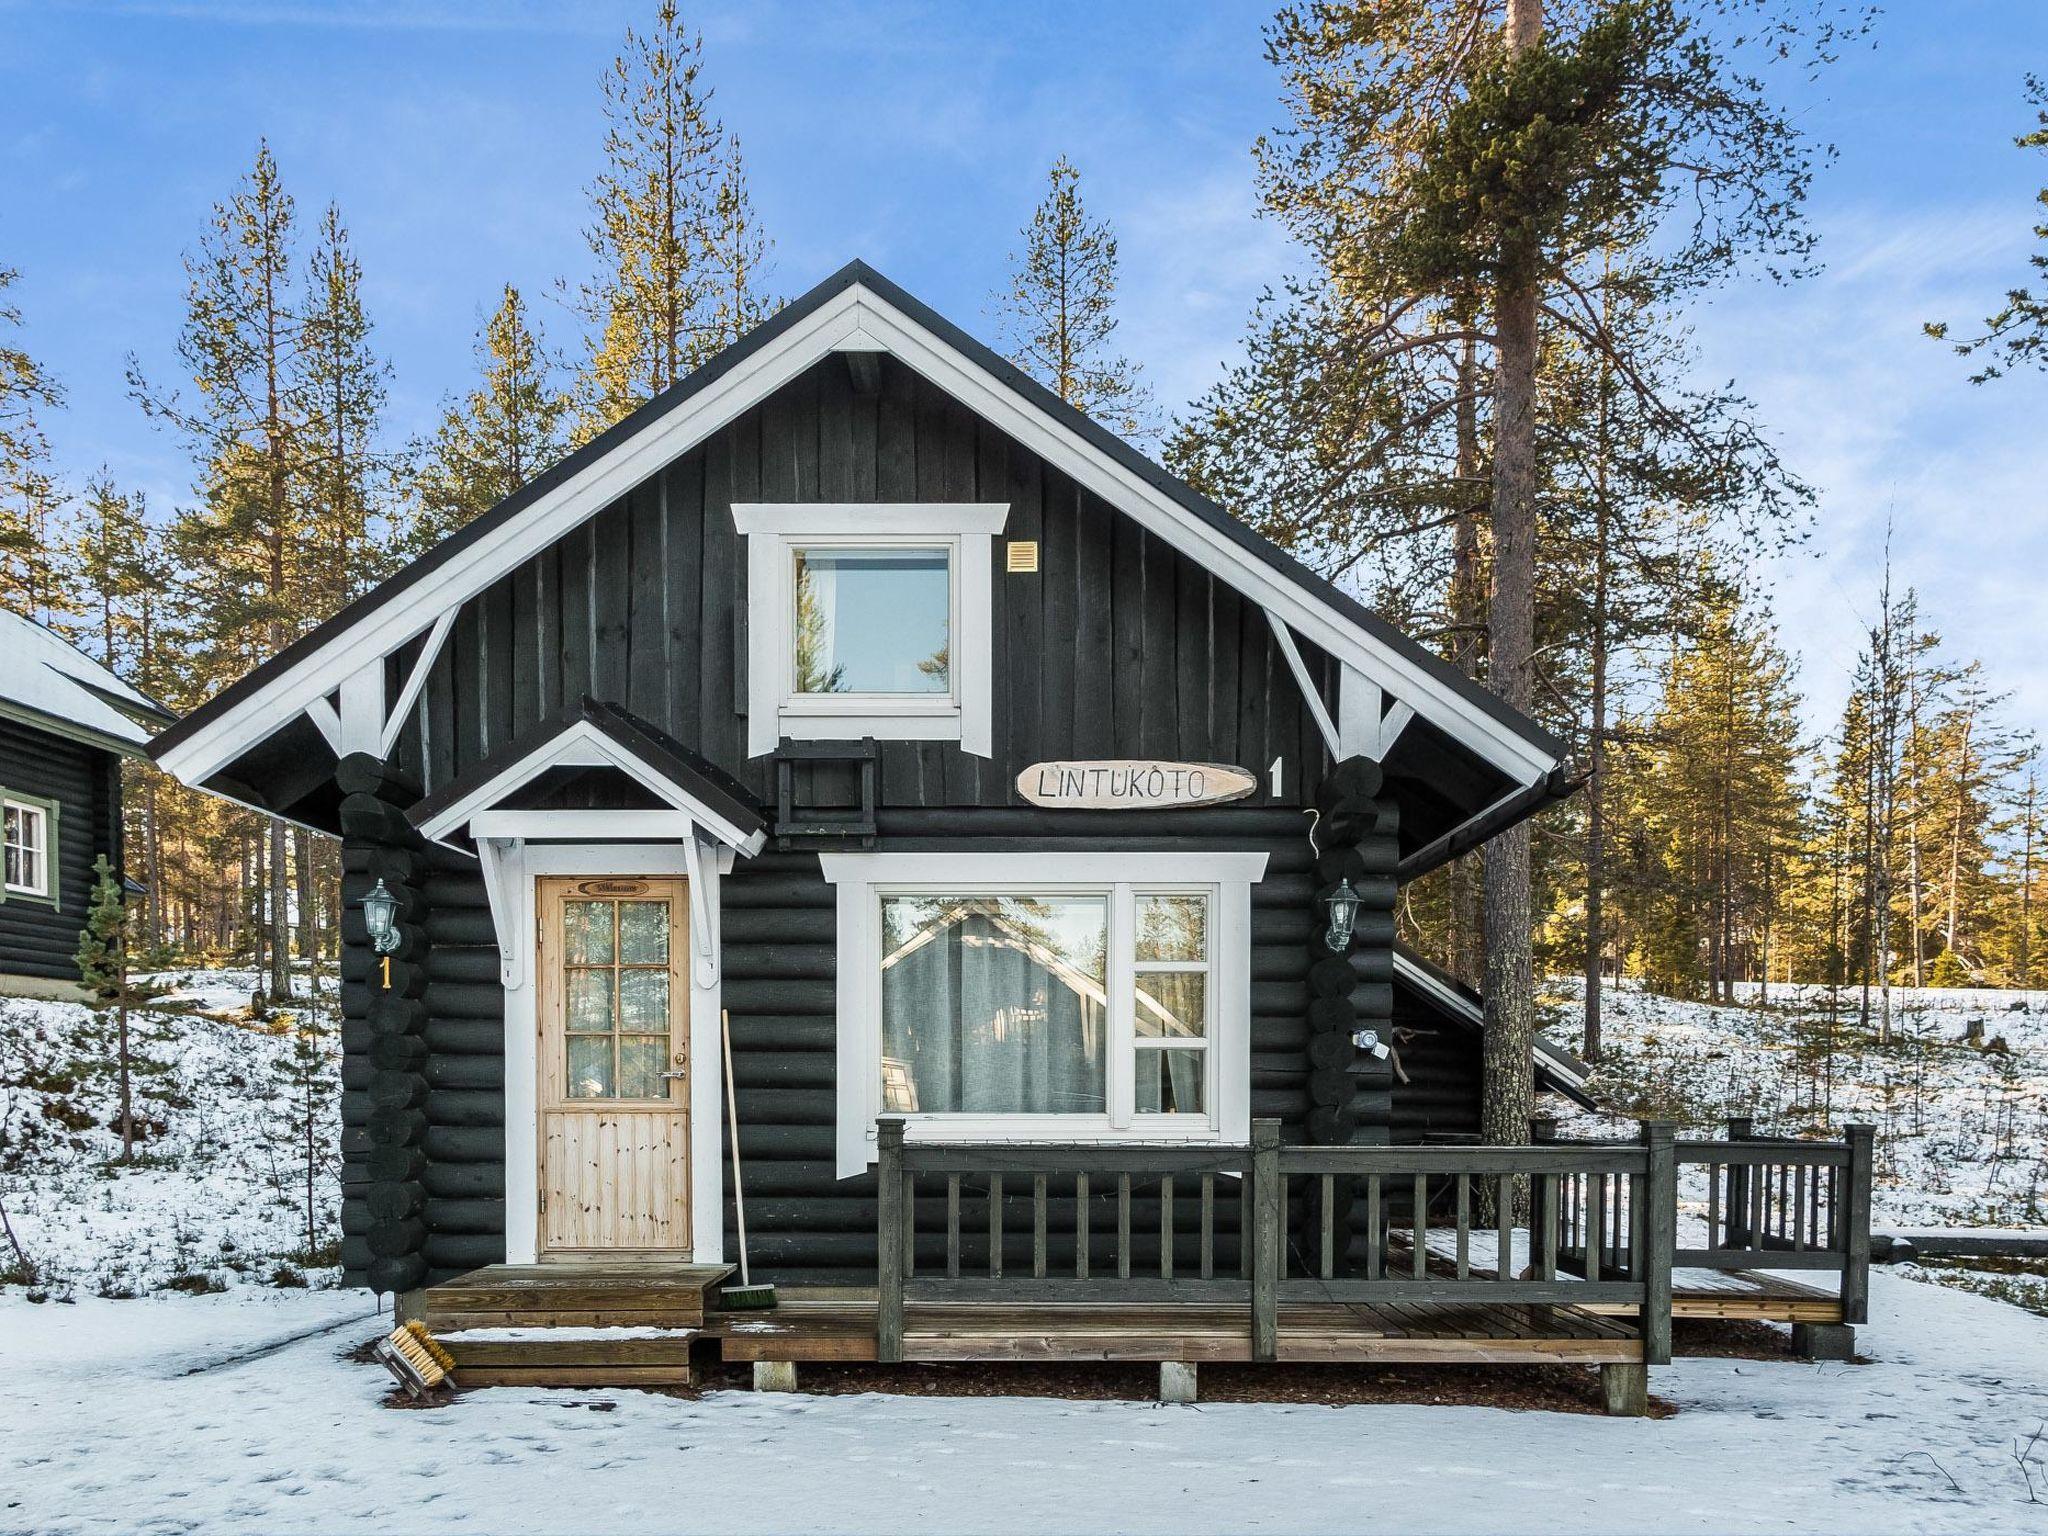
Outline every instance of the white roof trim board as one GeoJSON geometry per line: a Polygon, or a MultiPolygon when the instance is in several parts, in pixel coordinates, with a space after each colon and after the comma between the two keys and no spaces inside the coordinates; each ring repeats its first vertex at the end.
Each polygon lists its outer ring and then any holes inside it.
{"type": "Polygon", "coordinates": [[[1091,437],[1082,419],[1036,405],[991,368],[1001,360],[976,358],[858,277],[777,330],[774,324],[737,347],[724,370],[550,485],[502,520],[480,529],[458,555],[427,568],[390,598],[341,623],[303,657],[161,750],[160,764],[188,783],[203,784],[286,721],[331,694],[369,659],[389,654],[534,554],[554,543],[832,352],[852,348],[883,350],[1074,479],[1384,691],[1408,704],[1454,739],[1519,783],[1534,783],[1560,765],[1558,753],[1466,696],[1449,680],[1372,632],[1350,613],[1268,563],[1091,437]]]}
{"type": "MultiPolygon", "coordinates": [[[[1397,950],[1394,963],[1397,977],[1468,1021],[1475,1029],[1484,1030],[1484,1011],[1465,994],[1397,950]]],[[[1563,1089],[1579,1093],[1586,1092],[1587,1077],[1583,1065],[1545,1036],[1537,1034],[1534,1044],[1534,1054],[1542,1063],[1547,1074],[1563,1089]]]]}
{"type": "MultiPolygon", "coordinates": [[[[553,767],[608,766],[624,772],[715,839],[751,857],[765,845],[765,833],[740,827],[587,721],[577,721],[516,763],[510,765],[458,801],[418,825],[423,837],[455,847],[450,840],[476,818],[494,812],[502,799],[553,767]]],[[[644,833],[649,817],[664,817],[670,813],[554,810],[536,815],[554,829],[548,835],[569,838],[585,835],[577,829],[584,824],[639,825],[644,833]]]]}
{"type": "Polygon", "coordinates": [[[0,713],[16,716],[60,734],[73,736],[130,755],[140,755],[152,734],[137,716],[161,720],[170,718],[163,709],[99,663],[88,658],[49,629],[12,612],[0,611],[0,713]]]}

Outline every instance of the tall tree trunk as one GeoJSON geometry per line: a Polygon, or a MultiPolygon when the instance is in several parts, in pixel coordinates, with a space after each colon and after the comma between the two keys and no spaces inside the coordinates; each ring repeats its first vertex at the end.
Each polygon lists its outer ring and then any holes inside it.
{"type": "Polygon", "coordinates": [[[272,819],[269,830],[269,866],[270,922],[269,945],[269,990],[273,999],[288,1002],[290,995],[290,931],[289,830],[285,821],[272,819]]]}
{"type": "Polygon", "coordinates": [[[1919,665],[1909,656],[1907,675],[1908,716],[1904,738],[1908,775],[1909,810],[1907,815],[1909,910],[1913,984],[1917,989],[1925,985],[1924,949],[1922,916],[1924,899],[1920,836],[1922,809],[1919,665]]]}
{"type": "MultiPolygon", "coordinates": [[[[1491,517],[1493,582],[1489,616],[1489,682],[1510,706],[1529,710],[1533,694],[1536,472],[1535,437],[1540,295],[1535,281],[1524,275],[1501,283],[1496,297],[1495,440],[1491,517]]],[[[1532,845],[1527,821],[1489,840],[1484,849],[1486,964],[1482,1137],[1490,1144],[1518,1145],[1527,1142],[1534,1105],[1532,1052],[1535,1026],[1531,919],[1532,845]]],[[[1540,42],[1543,20],[1542,0],[1509,0],[1506,41],[1513,52],[1531,49],[1540,42]]]]}
{"type": "Polygon", "coordinates": [[[1590,661],[1587,810],[1585,865],[1584,1053],[1589,1064],[1599,1062],[1602,1048],[1603,961],[1607,942],[1604,901],[1606,872],[1605,806],[1608,720],[1609,614],[1611,567],[1608,467],[1611,370],[1602,368],[1597,421],[1598,446],[1595,470],[1594,505],[1595,526],[1593,598],[1589,637],[1590,661]]]}
{"type": "MultiPolygon", "coordinates": [[[[1484,468],[1479,436],[1477,399],[1480,382],[1475,343],[1469,339],[1461,345],[1457,366],[1455,493],[1461,504],[1454,526],[1449,601],[1451,626],[1450,659],[1469,677],[1479,677],[1483,655],[1482,634],[1486,611],[1481,525],[1486,503],[1480,498],[1484,468]]],[[[1484,949],[1481,872],[1478,860],[1467,854],[1454,860],[1449,867],[1451,931],[1447,964],[1454,974],[1474,987],[1483,983],[1484,949]]]]}

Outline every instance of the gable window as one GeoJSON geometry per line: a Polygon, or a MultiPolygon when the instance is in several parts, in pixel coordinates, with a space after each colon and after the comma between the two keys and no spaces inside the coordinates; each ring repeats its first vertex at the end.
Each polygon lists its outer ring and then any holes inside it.
{"type": "Polygon", "coordinates": [[[915,1139],[1242,1140],[1249,1126],[1249,886],[1263,871],[1265,854],[1005,853],[830,853],[821,860],[839,899],[839,1170],[842,1177],[868,1166],[877,1114],[906,1115],[915,1139]]]}
{"type": "Polygon", "coordinates": [[[8,798],[0,803],[0,821],[4,821],[4,882],[7,892],[40,897],[51,896],[49,860],[49,811],[45,805],[8,798]]]}
{"type": "Polygon", "coordinates": [[[772,752],[780,740],[958,740],[963,750],[985,756],[991,752],[992,542],[1008,516],[1007,504],[735,504],[735,524],[748,541],[748,750],[753,757],[772,752]]]}

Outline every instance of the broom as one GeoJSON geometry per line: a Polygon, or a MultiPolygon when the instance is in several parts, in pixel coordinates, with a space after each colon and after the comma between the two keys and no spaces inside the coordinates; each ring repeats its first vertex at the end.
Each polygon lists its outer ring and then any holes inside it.
{"type": "Polygon", "coordinates": [[[721,1293],[722,1306],[728,1310],[769,1310],[778,1304],[773,1283],[754,1284],[750,1278],[741,1172],[741,1165],[728,1010],[721,1010],[721,1033],[727,1114],[732,1153],[734,1195],[739,1247],[740,1285],[726,1287],[721,1293]]]}

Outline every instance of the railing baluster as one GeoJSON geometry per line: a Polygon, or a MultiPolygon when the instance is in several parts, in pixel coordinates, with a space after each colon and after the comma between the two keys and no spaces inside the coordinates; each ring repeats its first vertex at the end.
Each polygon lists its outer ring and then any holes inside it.
{"type": "Polygon", "coordinates": [[[1131,1181],[1129,1173],[1120,1173],[1117,1180],[1118,1198],[1118,1225],[1117,1248],[1118,1278],[1128,1280],[1131,1273],[1131,1181]]]}
{"type": "Polygon", "coordinates": [[[1555,1174],[1541,1175],[1542,1189],[1544,1239],[1539,1264],[1539,1278],[1544,1281],[1555,1281],[1557,1274],[1558,1237],[1558,1180],[1555,1174]]]}
{"type": "Polygon", "coordinates": [[[1033,1175],[1033,1279],[1044,1279],[1046,1274],[1047,1222],[1047,1176],[1041,1173],[1033,1175]]]}
{"type": "Polygon", "coordinates": [[[960,1174],[950,1172],[947,1176],[947,1225],[946,1274],[949,1279],[958,1279],[960,1274],[960,1174]]]}
{"type": "Polygon", "coordinates": [[[1206,1281],[1214,1278],[1214,1174],[1205,1172],[1200,1177],[1200,1277],[1206,1281]]]}
{"type": "Polygon", "coordinates": [[[1367,1177],[1367,1278],[1376,1280],[1384,1277],[1385,1264],[1381,1194],[1381,1181],[1379,1175],[1374,1174],[1367,1177]]]}
{"type": "MultiPolygon", "coordinates": [[[[1334,1277],[1334,1176],[1325,1172],[1320,1179],[1320,1255],[1319,1275],[1326,1281],[1334,1277]]],[[[1371,1240],[1369,1236],[1369,1254],[1371,1240]]]]}
{"type": "Polygon", "coordinates": [[[1075,1177],[1076,1231],[1076,1278],[1083,1280],[1089,1279],[1091,1233],[1089,1189],[1089,1176],[1085,1173],[1077,1173],[1075,1177]]]}
{"type": "Polygon", "coordinates": [[[989,1242],[988,1273],[991,1278],[1001,1278],[1003,1273],[1003,1179],[1001,1173],[991,1173],[988,1209],[988,1228],[989,1242]]]}
{"type": "Polygon", "coordinates": [[[1747,1247],[1753,1251],[1763,1247],[1763,1220],[1765,1187],[1768,1181],[1769,1168],[1760,1166],[1752,1168],[1748,1184],[1749,1202],[1747,1220],[1747,1247]]]}
{"type": "Polygon", "coordinates": [[[1721,1225],[1721,1188],[1720,1181],[1723,1169],[1722,1165],[1710,1161],[1707,1165],[1707,1183],[1709,1208],[1707,1223],[1707,1247],[1718,1248],[1725,1246],[1721,1225]]]}
{"type": "Polygon", "coordinates": [[[1514,1216],[1513,1203],[1514,1183],[1512,1174],[1503,1173],[1496,1176],[1496,1251],[1495,1278],[1502,1283],[1513,1279],[1513,1228],[1514,1216]]]}
{"type": "Polygon", "coordinates": [[[1588,1282],[1597,1282],[1601,1276],[1603,1255],[1606,1178],[1605,1173],[1589,1173],[1586,1178],[1586,1207],[1583,1228],[1584,1277],[1588,1282]]]}
{"type": "Polygon", "coordinates": [[[1174,1218],[1174,1180],[1170,1174],[1161,1178],[1160,1191],[1160,1241],[1161,1245],[1160,1272],[1162,1279],[1172,1280],[1174,1272],[1175,1223],[1174,1218]]]}
{"type": "Polygon", "coordinates": [[[916,1203],[915,1173],[905,1172],[902,1177],[903,1252],[904,1256],[903,1272],[906,1278],[914,1277],[916,1264],[916,1230],[915,1223],[916,1203]]]}
{"type": "Polygon", "coordinates": [[[1253,1165],[1249,1160],[1238,1182],[1238,1238],[1240,1279],[1250,1282],[1254,1274],[1255,1199],[1253,1165]]]}
{"type": "Polygon", "coordinates": [[[1456,1176],[1456,1276],[1461,1282],[1470,1278],[1470,1174],[1461,1171],[1456,1176]]]}
{"type": "Polygon", "coordinates": [[[1795,1251],[1804,1251],[1807,1246],[1804,1220],[1808,1169],[1806,1164],[1802,1163],[1796,1167],[1793,1190],[1791,1242],[1795,1251]]]}
{"type": "Polygon", "coordinates": [[[1411,1277],[1419,1280],[1426,1276],[1428,1219],[1427,1208],[1427,1177],[1417,1173],[1413,1179],[1412,1202],[1412,1241],[1413,1247],[1411,1277]]]}

